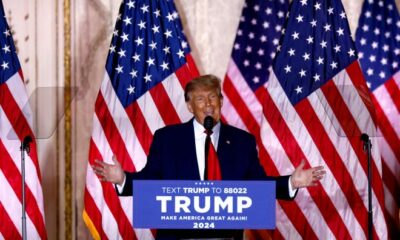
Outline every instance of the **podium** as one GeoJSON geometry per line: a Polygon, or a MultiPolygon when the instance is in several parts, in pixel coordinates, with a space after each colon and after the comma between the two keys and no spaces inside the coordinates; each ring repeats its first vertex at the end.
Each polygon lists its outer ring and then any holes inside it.
{"type": "Polygon", "coordinates": [[[164,180],[133,180],[133,227],[137,228],[203,230],[232,229],[274,229],[276,220],[275,214],[276,210],[275,205],[275,181],[196,181],[164,180]]]}

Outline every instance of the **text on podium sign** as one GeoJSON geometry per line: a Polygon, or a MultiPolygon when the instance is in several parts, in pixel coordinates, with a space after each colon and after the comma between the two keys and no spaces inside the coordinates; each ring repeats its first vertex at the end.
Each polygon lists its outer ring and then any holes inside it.
{"type": "Polygon", "coordinates": [[[133,180],[133,227],[138,228],[181,229],[275,229],[275,181],[182,181],[160,180],[133,180]]]}

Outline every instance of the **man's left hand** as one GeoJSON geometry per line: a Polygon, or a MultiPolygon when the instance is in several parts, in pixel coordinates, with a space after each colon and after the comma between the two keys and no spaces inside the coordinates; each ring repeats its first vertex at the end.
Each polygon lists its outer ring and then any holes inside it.
{"type": "Polygon", "coordinates": [[[291,177],[291,183],[293,188],[295,189],[312,186],[316,186],[319,180],[321,180],[324,176],[326,172],[323,166],[314,167],[309,169],[304,169],[305,164],[305,160],[302,160],[302,161],[298,167],[296,168],[291,177]]]}

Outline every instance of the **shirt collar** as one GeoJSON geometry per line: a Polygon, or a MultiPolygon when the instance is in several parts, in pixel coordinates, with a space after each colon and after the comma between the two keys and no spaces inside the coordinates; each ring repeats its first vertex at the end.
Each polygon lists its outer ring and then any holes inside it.
{"type": "MultiPolygon", "coordinates": [[[[195,138],[197,139],[199,138],[203,138],[207,135],[204,133],[205,129],[204,126],[201,124],[194,118],[193,122],[195,134],[195,138]]],[[[212,137],[218,136],[220,131],[221,125],[220,121],[213,127],[212,131],[214,132],[211,134],[211,138],[212,137]]]]}

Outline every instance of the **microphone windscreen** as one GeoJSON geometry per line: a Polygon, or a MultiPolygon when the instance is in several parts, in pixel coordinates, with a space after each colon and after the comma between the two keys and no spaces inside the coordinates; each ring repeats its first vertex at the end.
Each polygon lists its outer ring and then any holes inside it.
{"type": "Polygon", "coordinates": [[[23,142],[25,145],[29,144],[33,141],[31,136],[29,135],[28,135],[24,137],[23,142]]]}
{"type": "Polygon", "coordinates": [[[203,125],[206,130],[211,130],[213,128],[214,122],[213,118],[210,116],[206,116],[204,120],[204,121],[203,125]]]}
{"type": "Polygon", "coordinates": [[[360,137],[361,140],[365,142],[369,141],[369,137],[366,133],[362,133],[360,137]]]}

